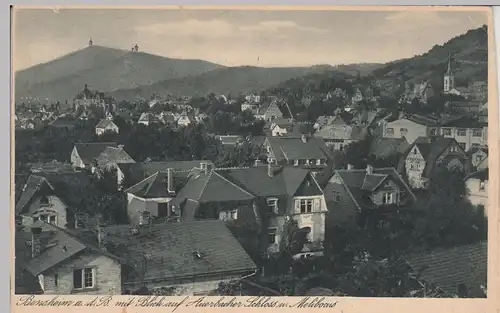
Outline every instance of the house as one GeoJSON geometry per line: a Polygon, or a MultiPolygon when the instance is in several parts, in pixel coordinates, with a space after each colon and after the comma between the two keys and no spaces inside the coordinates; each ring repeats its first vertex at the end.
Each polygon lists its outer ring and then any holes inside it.
{"type": "Polygon", "coordinates": [[[85,227],[92,222],[93,215],[82,205],[84,195],[78,191],[91,183],[89,178],[86,174],[79,172],[62,172],[58,171],[50,173],[45,173],[41,172],[32,174],[29,176],[15,205],[15,215],[21,217],[22,224],[29,225],[38,220],[43,221],[61,228],[72,228],[85,227]],[[85,218],[85,220],[78,222],[77,216],[85,218]]]}
{"type": "Polygon", "coordinates": [[[247,101],[241,104],[241,110],[242,112],[248,110],[254,113],[254,114],[257,113],[260,106],[258,102],[249,102],[247,101]]]}
{"type": "Polygon", "coordinates": [[[212,294],[218,287],[220,282],[238,281],[242,278],[256,273],[257,268],[255,264],[222,221],[204,221],[147,225],[135,227],[128,225],[114,225],[103,228],[107,250],[124,260],[122,284],[123,294],[134,293],[145,287],[149,292],[160,291],[175,295],[195,296],[212,294]]]}
{"type": "Polygon", "coordinates": [[[194,117],[189,114],[185,112],[183,112],[179,117],[177,120],[177,122],[178,126],[182,127],[187,126],[192,123],[196,121],[194,117]]]}
{"type": "Polygon", "coordinates": [[[109,170],[107,171],[116,169],[118,164],[122,164],[135,163],[135,160],[129,155],[127,153],[120,144],[118,147],[114,147],[110,146],[106,147],[95,160],[99,169],[109,170]]]}
{"type": "Polygon", "coordinates": [[[149,126],[155,124],[160,124],[161,122],[154,114],[147,112],[143,113],[142,113],[137,123],[140,124],[147,126],[149,126]]]}
{"type": "Polygon", "coordinates": [[[223,146],[229,147],[233,147],[241,144],[244,142],[244,138],[242,136],[238,135],[216,135],[215,138],[220,141],[223,146]]]}
{"type": "Polygon", "coordinates": [[[117,148],[119,146],[114,142],[89,142],[85,143],[76,143],[72,151],[71,156],[71,162],[74,168],[91,169],[95,160],[100,156],[102,152],[106,150],[107,147],[113,147],[117,148]]]}
{"type": "Polygon", "coordinates": [[[176,177],[180,177],[183,172],[183,176],[186,178],[191,170],[196,167],[201,168],[204,164],[213,165],[212,161],[204,160],[193,160],[191,161],[156,161],[136,163],[120,163],[117,167],[117,173],[118,185],[122,185],[127,179],[128,184],[123,186],[124,188],[128,188],[134,185],[158,172],[165,172],[169,169],[173,169],[176,177]]]}
{"type": "Polygon", "coordinates": [[[487,280],[487,266],[488,262],[487,253],[487,242],[474,243],[476,244],[465,245],[449,248],[441,248],[418,254],[411,255],[404,257],[407,263],[412,269],[415,275],[424,287],[424,290],[433,290],[434,295],[430,297],[437,297],[486,298],[487,280]]]}
{"type": "Polygon", "coordinates": [[[30,171],[33,173],[41,173],[39,172],[47,173],[68,172],[74,172],[74,168],[68,163],[62,163],[56,160],[53,160],[49,162],[43,162],[26,164],[30,166],[30,171]]]}
{"type": "Polygon", "coordinates": [[[252,93],[245,96],[245,100],[250,103],[259,103],[261,100],[261,96],[253,93],[252,93]]]}
{"type": "Polygon", "coordinates": [[[182,175],[180,180],[175,174],[173,169],[169,168],[164,171],[159,171],[155,173],[134,185],[126,189],[128,203],[127,206],[127,213],[130,223],[134,225],[144,224],[144,219],[143,215],[146,214],[152,218],[163,218],[164,220],[170,218],[177,218],[178,214],[168,203],[172,200],[183,182],[182,175]]]}
{"type": "Polygon", "coordinates": [[[467,150],[467,154],[470,158],[474,169],[479,170],[483,169],[488,168],[488,148],[483,146],[484,147],[478,146],[473,146],[468,152],[467,150]]]}
{"type": "Polygon", "coordinates": [[[299,123],[293,121],[293,119],[279,118],[281,119],[275,119],[271,121],[270,130],[271,130],[271,134],[273,137],[280,136],[299,136],[301,135],[301,131],[300,129],[303,124],[299,123]]]}
{"type": "Polygon", "coordinates": [[[481,110],[482,106],[482,102],[473,100],[451,100],[453,101],[448,101],[445,103],[445,107],[447,111],[453,114],[462,114],[479,113],[481,110]]]}
{"type": "Polygon", "coordinates": [[[78,116],[82,119],[88,118],[89,114],[87,113],[91,110],[99,113],[99,117],[104,117],[106,109],[110,104],[112,98],[105,97],[104,93],[97,91],[89,91],[87,84],[85,84],[84,89],[75,96],[73,100],[73,107],[78,116]],[[85,114],[85,116],[80,115],[79,112],[82,114],[85,114]]]}
{"type": "Polygon", "coordinates": [[[481,209],[487,216],[488,196],[488,179],[489,173],[488,168],[484,168],[465,177],[465,182],[467,193],[467,197],[471,204],[481,209]]]}
{"type": "Polygon", "coordinates": [[[42,293],[50,295],[120,295],[122,291],[122,260],[102,248],[81,241],[67,231],[53,225],[42,222],[38,222],[27,230],[16,231],[15,238],[16,246],[24,245],[26,249],[16,251],[16,265],[18,261],[24,266],[16,270],[22,272],[15,276],[22,277],[31,276],[32,280],[37,280],[42,293]]]}
{"type": "Polygon", "coordinates": [[[181,215],[182,220],[213,219],[219,219],[227,221],[241,221],[257,223],[259,225],[267,225],[268,229],[264,231],[267,252],[272,253],[279,251],[280,241],[283,236],[283,229],[287,216],[297,221],[299,228],[308,228],[310,245],[318,247],[324,238],[326,213],[326,207],[323,192],[311,173],[307,170],[299,168],[282,167],[269,164],[265,166],[258,166],[247,168],[214,169],[194,170],[171,204],[177,208],[181,215]]]}
{"type": "Polygon", "coordinates": [[[410,145],[419,137],[430,137],[439,135],[439,131],[440,121],[436,118],[417,115],[405,115],[395,121],[388,122],[383,125],[383,137],[388,138],[405,138],[410,145]]]}
{"type": "Polygon", "coordinates": [[[445,137],[454,138],[459,144],[466,152],[474,146],[488,146],[488,123],[480,122],[472,116],[464,116],[456,118],[452,118],[448,121],[444,121],[441,123],[440,134],[445,137]]]}
{"type": "Polygon", "coordinates": [[[258,166],[247,168],[223,169],[216,171],[222,176],[255,196],[255,203],[260,207],[259,214],[262,220],[266,220],[263,224],[267,225],[267,252],[272,253],[280,251],[280,243],[284,236],[284,226],[288,218],[295,220],[299,228],[308,230],[307,238],[308,242],[304,248],[307,252],[321,250],[325,234],[325,226],[327,210],[325,198],[320,186],[311,173],[305,169],[289,167],[280,167],[269,164],[265,166],[258,166]]]}
{"type": "Polygon", "coordinates": [[[419,137],[407,150],[400,160],[399,167],[399,172],[405,171],[408,178],[409,184],[412,188],[427,188],[429,179],[437,166],[444,166],[451,170],[457,170],[462,171],[467,174],[471,169],[470,158],[461,147],[454,138],[436,137],[431,138],[425,137],[419,137]]]}
{"type": "Polygon", "coordinates": [[[408,203],[416,201],[416,197],[404,180],[397,172],[395,168],[373,168],[370,164],[364,169],[355,169],[350,166],[346,169],[342,169],[334,170],[333,174],[327,181],[323,190],[327,204],[328,210],[328,221],[329,225],[343,225],[348,227],[356,224],[360,218],[360,214],[374,209],[383,210],[387,208],[389,212],[408,203]]]}
{"type": "Polygon", "coordinates": [[[271,121],[271,120],[283,118],[283,114],[281,110],[278,105],[278,101],[276,100],[268,100],[263,103],[260,106],[258,110],[257,114],[255,114],[256,119],[258,119],[267,121],[271,121]]]}
{"type": "Polygon", "coordinates": [[[327,146],[339,151],[343,151],[348,144],[359,141],[364,139],[368,133],[367,127],[363,125],[350,125],[339,115],[334,116],[320,116],[317,120],[315,124],[316,131],[314,136],[323,140],[327,146]]]}
{"type": "Polygon", "coordinates": [[[100,136],[106,132],[117,133],[115,134],[119,133],[119,129],[118,127],[112,120],[108,119],[103,119],[96,125],[95,129],[96,135],[100,136]]]}
{"type": "Polygon", "coordinates": [[[317,137],[310,137],[306,135],[302,135],[301,137],[267,137],[264,143],[264,148],[267,153],[267,159],[268,163],[282,165],[286,165],[309,168],[310,169],[320,169],[325,167],[328,159],[330,158],[330,153],[328,148],[322,139],[317,137]]]}
{"type": "Polygon", "coordinates": [[[358,88],[356,88],[352,97],[351,101],[353,105],[355,105],[362,101],[364,98],[362,93],[360,89],[358,88]]]}

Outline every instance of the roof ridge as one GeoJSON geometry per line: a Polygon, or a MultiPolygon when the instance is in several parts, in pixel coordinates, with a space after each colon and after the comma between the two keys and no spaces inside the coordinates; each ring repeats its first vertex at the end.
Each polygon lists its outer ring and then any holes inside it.
{"type": "Polygon", "coordinates": [[[149,179],[153,176],[159,172],[156,172],[143,179],[137,183],[131,186],[124,190],[124,192],[128,192],[128,190],[133,189],[131,188],[135,187],[140,184],[149,179]]]}
{"type": "Polygon", "coordinates": [[[234,186],[238,188],[242,191],[253,197],[254,197],[256,196],[252,194],[248,191],[239,186],[225,177],[216,172],[215,172],[218,176],[225,180],[234,186]]]}
{"type": "Polygon", "coordinates": [[[199,200],[204,192],[205,189],[208,184],[209,180],[210,180],[212,175],[214,171],[212,169],[208,175],[208,176],[202,189],[201,189],[197,199],[199,200]]]}

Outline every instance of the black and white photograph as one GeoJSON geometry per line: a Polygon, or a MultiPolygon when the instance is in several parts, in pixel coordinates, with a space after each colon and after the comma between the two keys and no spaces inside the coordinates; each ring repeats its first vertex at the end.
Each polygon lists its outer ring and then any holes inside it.
{"type": "MultiPolygon", "coordinates": [[[[486,8],[437,8],[340,10],[120,8],[60,8],[12,8],[12,66],[13,198],[12,205],[15,266],[15,295],[104,295],[320,297],[487,298],[488,237],[489,185],[488,106],[491,34],[490,13],[486,8]]],[[[489,140],[498,145],[498,134],[489,140]]]]}

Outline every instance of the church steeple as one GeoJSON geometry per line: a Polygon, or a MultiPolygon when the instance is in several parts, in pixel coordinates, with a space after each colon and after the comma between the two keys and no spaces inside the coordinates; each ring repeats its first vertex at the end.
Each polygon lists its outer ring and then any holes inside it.
{"type": "Polygon", "coordinates": [[[451,90],[455,88],[454,82],[454,77],[452,69],[452,58],[451,53],[450,51],[447,64],[447,68],[446,72],[444,76],[444,81],[443,90],[445,94],[450,92],[451,90]]]}

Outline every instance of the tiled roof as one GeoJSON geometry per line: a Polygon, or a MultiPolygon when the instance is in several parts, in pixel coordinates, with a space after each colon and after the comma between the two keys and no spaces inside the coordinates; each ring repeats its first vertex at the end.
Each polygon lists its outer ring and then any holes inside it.
{"type": "Polygon", "coordinates": [[[135,163],[135,161],[125,152],[123,148],[119,147],[106,147],[104,151],[97,157],[97,164],[100,166],[104,166],[108,164],[117,163],[115,164],[124,163],[135,163]]]}
{"type": "MultiPolygon", "coordinates": [[[[168,174],[166,170],[161,172],[157,172],[125,190],[127,192],[139,197],[144,198],[161,198],[172,197],[172,194],[168,193],[167,182],[168,174]]],[[[175,171],[172,171],[172,181],[174,185],[172,187],[174,191],[179,189],[184,182],[184,177],[176,175],[175,171]]]]}
{"type": "Polygon", "coordinates": [[[78,153],[84,164],[92,164],[93,160],[97,158],[107,147],[117,147],[117,144],[114,142],[88,142],[86,143],[75,143],[75,148],[77,149],[78,153]]]}
{"type": "Polygon", "coordinates": [[[45,177],[37,175],[30,175],[26,183],[22,193],[16,204],[15,209],[15,214],[21,214],[26,206],[27,206],[36,193],[41,189],[44,184],[50,189],[54,190],[54,187],[49,183],[45,177]]]}
{"type": "Polygon", "coordinates": [[[96,128],[102,128],[104,129],[110,127],[114,128],[118,128],[116,124],[111,120],[106,119],[102,119],[96,126],[96,128]]]}
{"type": "Polygon", "coordinates": [[[209,170],[205,172],[195,169],[190,174],[187,182],[179,191],[176,197],[172,200],[172,204],[179,205],[187,199],[198,201],[200,203],[232,201],[246,201],[254,199],[254,195],[219,174],[217,170],[209,170]]]}
{"type": "Polygon", "coordinates": [[[316,159],[327,159],[329,155],[329,151],[324,142],[321,138],[312,137],[307,138],[305,144],[300,137],[267,137],[267,140],[270,145],[275,157],[278,163],[284,160],[293,160],[316,159]]]}
{"type": "Polygon", "coordinates": [[[84,243],[66,231],[53,225],[44,222],[44,229],[48,229],[48,233],[44,243],[42,246],[42,250],[36,258],[26,262],[26,268],[31,274],[35,276],[44,272],[66,260],[78,253],[86,249],[90,249],[95,252],[103,254],[109,257],[117,259],[117,257],[95,247],[84,243]]]}
{"type": "Polygon", "coordinates": [[[119,169],[124,175],[129,177],[130,181],[137,183],[146,178],[158,172],[166,172],[169,167],[174,170],[176,177],[182,177],[187,178],[190,171],[194,168],[199,168],[201,165],[201,163],[206,163],[212,166],[213,162],[206,160],[194,160],[190,161],[157,161],[137,163],[130,163],[118,164],[119,169]]]}
{"type": "Polygon", "coordinates": [[[122,257],[134,270],[126,274],[125,283],[129,282],[146,281],[155,279],[173,279],[182,277],[210,275],[211,274],[238,273],[256,270],[256,266],[222,221],[197,221],[162,224],[154,224],[149,227],[139,228],[139,234],[133,234],[129,225],[110,226],[105,228],[108,251],[122,257]],[[148,253],[148,259],[144,255],[148,253]]]}
{"type": "Polygon", "coordinates": [[[431,117],[427,116],[415,115],[407,115],[403,117],[409,120],[422,125],[426,125],[430,126],[439,125],[439,120],[436,118],[431,117]]]}
{"type": "MultiPolygon", "coordinates": [[[[376,189],[385,179],[389,177],[407,191],[415,201],[416,198],[408,186],[394,168],[372,168],[372,175],[368,175],[366,169],[340,170],[335,170],[334,174],[337,174],[340,178],[343,184],[347,189],[352,199],[360,210],[364,208],[373,208],[373,203],[369,197],[370,193],[376,189]]],[[[327,184],[324,191],[325,197],[327,201],[333,200],[331,189],[327,184]]]]}
{"type": "MultiPolygon", "coordinates": [[[[456,140],[452,138],[448,138],[439,136],[431,138],[427,137],[418,137],[412,145],[411,144],[404,156],[405,160],[408,155],[412,151],[414,146],[416,146],[422,155],[426,163],[425,168],[423,172],[423,177],[430,177],[431,174],[436,164],[436,161],[449,146],[454,142],[456,143],[456,140]]],[[[458,149],[461,149],[458,144],[457,145],[458,149]]],[[[468,157],[464,153],[464,157],[468,157]]]]}
{"type": "Polygon", "coordinates": [[[420,280],[430,283],[435,285],[449,295],[456,295],[459,284],[463,284],[468,288],[474,290],[480,289],[481,285],[486,287],[487,281],[487,242],[473,244],[444,249],[439,249],[423,254],[407,256],[405,259],[412,269],[420,275],[420,280]]]}
{"type": "Polygon", "coordinates": [[[293,196],[308,174],[308,171],[300,168],[296,168],[284,167],[278,170],[273,168],[274,174],[271,178],[268,174],[268,166],[256,166],[258,167],[229,169],[223,170],[217,170],[218,173],[256,196],[280,196],[284,195],[293,196]]]}
{"type": "Polygon", "coordinates": [[[139,122],[155,123],[159,123],[161,121],[153,114],[148,112],[141,114],[141,115],[138,121],[139,122]]]}
{"type": "Polygon", "coordinates": [[[443,128],[444,127],[451,127],[470,128],[482,128],[488,124],[486,123],[480,122],[476,119],[474,117],[468,116],[464,116],[462,117],[453,119],[453,120],[442,123],[443,128]]]}

